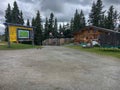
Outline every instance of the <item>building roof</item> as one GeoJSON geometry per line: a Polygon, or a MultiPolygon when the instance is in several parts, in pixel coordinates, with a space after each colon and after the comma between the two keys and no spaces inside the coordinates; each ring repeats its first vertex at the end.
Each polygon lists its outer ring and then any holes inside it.
{"type": "Polygon", "coordinates": [[[2,23],[6,26],[17,26],[29,28],[36,28],[32,26],[27,26],[19,24],[7,23],[2,23]]]}
{"type": "Polygon", "coordinates": [[[93,26],[87,26],[85,27],[74,33],[74,34],[79,33],[84,30],[86,29],[93,28],[93,29],[102,31],[106,32],[119,33],[120,35],[120,32],[113,30],[104,28],[93,26]]]}
{"type": "Polygon", "coordinates": [[[88,26],[93,28],[96,29],[103,31],[116,33],[120,33],[120,32],[113,30],[104,28],[93,26],[88,26]]]}

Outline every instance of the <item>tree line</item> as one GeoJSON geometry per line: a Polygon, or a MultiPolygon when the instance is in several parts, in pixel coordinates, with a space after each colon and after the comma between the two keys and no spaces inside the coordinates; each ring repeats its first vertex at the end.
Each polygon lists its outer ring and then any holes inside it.
{"type": "MultiPolygon", "coordinates": [[[[76,10],[73,17],[71,19],[67,24],[59,24],[58,26],[58,21],[54,14],[55,13],[50,13],[50,17],[46,17],[44,24],[43,22],[39,11],[37,11],[36,16],[32,18],[32,20],[27,19],[27,23],[24,23],[25,19],[24,21],[22,10],[19,10],[19,8],[16,1],[13,3],[13,7],[12,10],[10,4],[8,4],[8,6],[6,10],[5,11],[5,22],[9,23],[25,25],[29,26],[33,26],[36,27],[34,31],[34,36],[35,44],[38,45],[42,44],[42,40],[43,41],[49,38],[60,38],[62,37],[67,38],[71,38],[73,37],[73,33],[79,31],[79,30],[87,25],[92,25],[96,26],[110,29],[114,30],[115,26],[115,20],[116,20],[120,17],[117,11],[117,10],[114,9],[114,6],[110,6],[109,10],[108,11],[104,10],[103,11],[104,7],[102,1],[103,0],[97,0],[97,2],[93,2],[89,16],[88,21],[86,21],[85,16],[83,10],[80,10],[80,12],[77,8],[76,10]]],[[[5,31],[6,41],[7,39],[7,29],[6,27],[5,31]]]]}
{"type": "Polygon", "coordinates": [[[97,2],[93,2],[91,11],[89,15],[89,24],[92,25],[105,28],[114,30],[115,26],[115,23],[117,19],[120,19],[120,16],[117,10],[116,11],[113,5],[111,5],[108,10],[109,11],[103,10],[104,8],[102,1],[103,0],[97,0],[97,2]]]}

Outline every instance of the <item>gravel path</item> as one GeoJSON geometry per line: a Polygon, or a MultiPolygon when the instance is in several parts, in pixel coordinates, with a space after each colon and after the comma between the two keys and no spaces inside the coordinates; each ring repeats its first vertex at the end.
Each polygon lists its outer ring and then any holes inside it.
{"type": "Polygon", "coordinates": [[[4,50],[6,51],[0,51],[0,90],[120,90],[120,60],[113,58],[109,57],[105,57],[97,55],[79,51],[76,50],[63,47],[51,46],[46,46],[42,49],[37,49],[17,50],[10,51],[4,50]]]}

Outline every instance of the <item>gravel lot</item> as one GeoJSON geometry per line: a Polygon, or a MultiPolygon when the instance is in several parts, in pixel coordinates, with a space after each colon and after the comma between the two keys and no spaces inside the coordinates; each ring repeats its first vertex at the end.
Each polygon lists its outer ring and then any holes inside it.
{"type": "Polygon", "coordinates": [[[51,46],[46,46],[42,49],[37,49],[17,50],[10,51],[4,50],[6,51],[0,51],[0,90],[120,90],[120,60],[114,58],[101,56],[76,50],[63,47],[51,46]]]}

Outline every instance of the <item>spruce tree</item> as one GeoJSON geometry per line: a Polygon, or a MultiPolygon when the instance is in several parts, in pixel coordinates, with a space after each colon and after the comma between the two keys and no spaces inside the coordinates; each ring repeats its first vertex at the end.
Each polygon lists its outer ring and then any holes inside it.
{"type": "Polygon", "coordinates": [[[60,24],[59,27],[58,33],[59,32],[58,34],[59,38],[64,36],[64,32],[65,30],[64,25],[60,24]]]}
{"type": "Polygon", "coordinates": [[[74,22],[73,17],[70,22],[70,29],[73,34],[73,28],[74,22]]]}
{"type": "Polygon", "coordinates": [[[110,29],[114,29],[114,7],[112,6],[111,5],[108,12],[107,23],[107,28],[110,29]]]}
{"type": "Polygon", "coordinates": [[[74,22],[73,26],[74,32],[79,31],[80,27],[80,16],[77,9],[76,10],[76,11],[74,15],[74,22]]]}
{"type": "MultiPolygon", "coordinates": [[[[85,26],[85,19],[84,14],[82,10],[81,11],[79,14],[77,9],[74,15],[74,20],[72,20],[71,24],[73,28],[73,32],[79,31],[79,30],[85,26]],[[72,22],[73,22],[73,23],[72,24],[72,22]]],[[[70,27],[71,27],[71,26],[70,25],[70,27]]]]}
{"type": "Polygon", "coordinates": [[[102,9],[103,9],[102,1],[100,0],[98,0],[96,4],[96,12],[97,16],[96,14],[97,18],[96,16],[97,21],[96,26],[102,27],[99,25],[101,25],[100,21],[101,21],[103,13],[102,9]]]}
{"type": "Polygon", "coordinates": [[[12,15],[11,19],[12,17],[12,23],[16,24],[20,24],[20,14],[18,6],[16,0],[13,5],[12,15]]]}
{"type": "Polygon", "coordinates": [[[96,6],[95,2],[93,2],[91,11],[89,15],[89,24],[92,25],[96,25],[96,6]]]}
{"type": "Polygon", "coordinates": [[[98,26],[105,28],[106,28],[107,19],[106,18],[105,14],[102,14],[101,17],[100,21],[100,25],[98,26]]]}
{"type": "Polygon", "coordinates": [[[83,11],[81,9],[80,16],[80,24],[79,22],[80,26],[79,29],[80,27],[80,29],[84,27],[85,27],[86,23],[85,25],[85,17],[83,11]]]}
{"type": "Polygon", "coordinates": [[[32,21],[31,23],[33,27],[34,25],[35,27],[35,20],[33,16],[32,21]]]}
{"type": "Polygon", "coordinates": [[[20,15],[19,20],[21,25],[24,25],[24,20],[22,10],[19,15],[20,15]]]}
{"type": "Polygon", "coordinates": [[[48,29],[49,33],[52,33],[52,37],[53,37],[53,33],[54,27],[53,28],[54,24],[54,14],[52,13],[51,12],[49,20],[49,25],[48,27],[49,31],[48,29]]]}
{"type": "Polygon", "coordinates": [[[30,26],[30,23],[28,18],[27,21],[27,26],[30,26]]]}
{"type": "MultiPolygon", "coordinates": [[[[7,23],[11,23],[11,7],[9,3],[8,6],[6,10],[5,11],[5,22],[7,23]]],[[[8,41],[8,27],[5,27],[5,41],[8,41]]]]}
{"type": "Polygon", "coordinates": [[[89,21],[90,25],[92,25],[96,26],[101,27],[102,23],[101,25],[101,20],[104,12],[102,11],[103,7],[102,2],[101,0],[97,0],[96,4],[94,1],[93,3],[91,11],[89,15],[89,21]]]}
{"type": "Polygon", "coordinates": [[[58,29],[57,18],[55,18],[54,28],[53,35],[56,39],[58,35],[57,36],[58,32],[58,29]]]}
{"type": "Polygon", "coordinates": [[[39,11],[38,10],[35,20],[35,26],[36,28],[34,32],[34,40],[36,45],[42,45],[42,38],[43,40],[42,35],[42,28],[41,19],[39,11]]]}
{"type": "Polygon", "coordinates": [[[48,27],[48,18],[46,17],[45,25],[44,28],[45,26],[44,33],[44,40],[49,38],[49,34],[48,27]]]}
{"type": "Polygon", "coordinates": [[[11,23],[11,15],[12,11],[11,13],[11,7],[9,3],[8,6],[6,10],[5,11],[5,22],[10,23],[11,23]]]}

